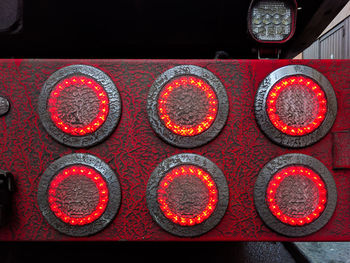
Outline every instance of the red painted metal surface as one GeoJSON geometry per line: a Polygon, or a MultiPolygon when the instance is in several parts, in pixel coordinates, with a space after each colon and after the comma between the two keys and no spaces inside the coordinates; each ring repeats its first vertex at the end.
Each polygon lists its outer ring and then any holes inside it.
{"type": "Polygon", "coordinates": [[[319,241],[350,240],[350,169],[333,169],[333,143],[339,141],[332,139],[332,133],[350,130],[349,116],[350,112],[350,61],[346,60],[288,60],[269,61],[261,60],[135,60],[0,60],[0,94],[10,100],[11,110],[7,115],[0,118],[0,168],[10,171],[15,175],[17,189],[14,198],[14,207],[13,216],[9,225],[0,229],[0,240],[92,240],[214,240],[269,241],[288,240],[319,241]],[[86,152],[97,156],[109,164],[119,177],[122,191],[122,202],[117,216],[107,228],[91,237],[75,238],[64,235],[53,229],[45,220],[41,214],[36,200],[39,180],[41,175],[53,160],[73,152],[86,152]],[[255,210],[253,199],[253,191],[258,172],[266,163],[275,157],[291,152],[308,154],[316,158],[326,165],[333,175],[337,186],[338,201],[335,213],[327,225],[314,234],[301,238],[290,238],[279,235],[265,226],[255,210]],[[57,69],[71,64],[85,64],[98,67],[110,76],[118,88],[122,99],[122,115],[117,128],[107,140],[93,147],[85,149],[73,149],[60,144],[50,137],[41,124],[37,111],[39,93],[46,79],[57,69]],[[167,157],[184,152],[200,154],[212,160],[224,172],[229,186],[230,196],[228,209],[222,220],[214,229],[199,237],[193,238],[176,237],[164,231],[152,219],[146,206],[145,192],[148,179],[155,167],[167,157]],[[301,64],[313,67],[328,78],[335,90],[338,102],[338,115],[331,131],[319,142],[303,149],[289,149],[273,144],[259,129],[254,118],[254,97],[259,84],[273,70],[288,64],[301,64]],[[222,81],[228,93],[230,108],[227,122],[221,133],[212,141],[206,145],[193,149],[180,149],[167,144],[154,133],[149,123],[146,108],[146,101],[149,89],[155,79],[164,71],[174,66],[184,64],[198,65],[211,71],[222,81]]]}

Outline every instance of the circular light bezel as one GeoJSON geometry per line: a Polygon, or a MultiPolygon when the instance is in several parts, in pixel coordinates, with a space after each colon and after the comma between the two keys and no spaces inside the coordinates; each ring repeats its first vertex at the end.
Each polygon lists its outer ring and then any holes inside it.
{"type": "Polygon", "coordinates": [[[295,136],[302,136],[311,133],[317,129],[321,125],[325,118],[327,111],[327,101],[324,93],[321,87],[310,78],[300,75],[301,76],[292,76],[286,77],[280,80],[275,84],[273,86],[269,92],[267,98],[267,113],[272,124],[283,133],[288,135],[295,136]],[[283,120],[282,121],[276,112],[277,108],[276,104],[279,96],[283,91],[293,85],[302,85],[310,90],[316,98],[318,103],[319,108],[316,117],[308,125],[301,127],[287,125],[283,120]]]}
{"type": "Polygon", "coordinates": [[[268,75],[260,84],[255,96],[255,118],[258,125],[268,138],[279,145],[287,147],[296,148],[306,147],[315,143],[324,137],[330,130],[335,120],[337,112],[337,102],[335,93],[328,79],[322,74],[316,70],[310,67],[302,65],[289,65],[277,69],[268,75]],[[272,123],[267,112],[267,99],[270,92],[274,85],[282,79],[291,76],[305,76],[315,81],[324,92],[327,102],[327,111],[324,119],[317,129],[310,133],[300,136],[289,135],[284,133],[275,127],[272,123]]]}
{"type": "Polygon", "coordinates": [[[48,100],[48,111],[50,112],[51,118],[55,125],[64,132],[70,134],[74,136],[83,136],[90,133],[94,132],[102,126],[106,119],[108,115],[109,107],[109,100],[107,94],[101,85],[97,83],[94,79],[84,76],[71,76],[61,80],[53,89],[48,100]],[[72,85],[83,85],[92,90],[94,94],[99,101],[98,109],[98,113],[90,123],[82,127],[74,127],[69,124],[65,123],[59,116],[56,105],[62,91],[66,88],[70,87],[72,85]]]}
{"type": "Polygon", "coordinates": [[[83,225],[91,223],[100,217],[104,212],[107,206],[108,202],[108,197],[109,193],[108,188],[104,179],[96,170],[89,166],[81,165],[75,165],[66,167],[59,172],[52,180],[50,183],[48,191],[48,199],[51,211],[59,218],[64,222],[73,225],[83,225]],[[83,217],[73,217],[69,215],[60,209],[57,201],[56,194],[57,190],[62,182],[72,175],[79,176],[83,176],[89,178],[95,185],[98,191],[99,197],[98,203],[95,208],[90,214],[83,217]]]}
{"type": "Polygon", "coordinates": [[[174,235],[184,237],[193,237],[201,235],[207,232],[216,226],[220,222],[226,211],[229,200],[229,191],[226,179],[221,170],[210,160],[202,156],[195,154],[184,153],[172,156],[166,159],[159,164],[152,173],[147,184],[146,196],[147,200],[147,206],[152,217],[164,230],[174,235]],[[207,219],[200,223],[195,225],[188,225],[184,226],[173,222],[173,221],[166,217],[160,207],[158,200],[158,191],[160,183],[169,171],[181,165],[193,165],[199,167],[209,174],[216,185],[218,193],[218,201],[214,210],[210,216],[207,219]]]}
{"type": "Polygon", "coordinates": [[[74,153],[62,157],[50,164],[41,177],[38,188],[37,199],[40,210],[44,217],[51,226],[60,232],[66,235],[80,237],[92,235],[104,229],[113,220],[117,213],[120,205],[121,197],[121,191],[119,181],[116,175],[110,167],[102,160],[90,154],[80,153],[74,153]],[[51,210],[48,198],[49,190],[51,182],[64,168],[79,165],[90,167],[98,172],[105,182],[108,189],[108,203],[103,213],[94,221],[88,224],[80,225],[79,224],[73,225],[65,222],[55,215],[55,213],[51,210]]]}
{"type": "Polygon", "coordinates": [[[286,154],[275,158],[269,162],[260,170],[254,188],[254,201],[255,207],[261,219],[269,228],[278,233],[290,237],[300,237],[309,235],[319,230],[329,222],[335,210],[337,202],[337,188],[334,179],[332,175],[324,164],[318,160],[308,155],[296,153],[286,154]],[[322,180],[327,190],[327,201],[324,210],[317,219],[312,222],[302,226],[296,225],[290,225],[283,222],[274,215],[270,209],[266,199],[268,186],[273,176],[281,170],[291,166],[304,166],[314,171],[322,180]]]}
{"type": "Polygon", "coordinates": [[[41,122],[45,129],[54,139],[63,144],[68,146],[77,148],[93,146],[107,138],[115,129],[119,121],[121,113],[121,99],[117,88],[111,78],[102,71],[92,66],[84,65],[70,65],[62,68],[56,71],[48,78],[44,84],[39,97],[38,110],[41,122]],[[109,103],[108,108],[109,106],[108,114],[104,122],[93,132],[78,136],[66,133],[55,124],[51,118],[51,114],[48,110],[48,104],[51,92],[57,85],[60,81],[73,76],[83,76],[95,80],[105,91],[108,97],[109,103]]]}
{"type": "Polygon", "coordinates": [[[210,71],[201,67],[192,65],[179,65],[171,68],[160,75],[154,82],[149,91],[147,102],[147,109],[149,121],[153,129],[160,138],[172,145],[183,148],[194,148],[205,144],[214,139],[221,131],[226,123],[229,107],[228,97],[225,88],[219,79],[210,71]],[[205,81],[214,90],[218,103],[217,115],[214,121],[210,127],[202,133],[192,136],[182,136],[174,133],[165,126],[158,113],[158,101],[159,95],[165,85],[173,79],[182,76],[194,76],[205,81]]]}
{"type": "Polygon", "coordinates": [[[282,169],[273,175],[268,185],[266,192],[267,193],[266,200],[270,210],[280,221],[290,225],[305,225],[310,223],[314,221],[321,215],[324,210],[327,199],[327,190],[325,187],[324,183],[317,173],[316,173],[311,169],[305,166],[297,165],[299,166],[291,165],[293,166],[288,166],[282,169]],[[283,212],[279,207],[275,196],[278,189],[283,180],[294,175],[299,175],[304,176],[312,181],[314,185],[318,190],[318,203],[315,208],[311,213],[306,216],[302,217],[292,217],[285,214],[283,212]]]}

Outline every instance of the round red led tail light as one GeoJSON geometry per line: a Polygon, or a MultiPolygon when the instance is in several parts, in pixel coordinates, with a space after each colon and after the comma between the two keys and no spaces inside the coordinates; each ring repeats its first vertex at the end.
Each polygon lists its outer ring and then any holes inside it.
{"type": "Polygon", "coordinates": [[[108,165],[96,157],[88,154],[71,154],[63,157],[54,162],[47,168],[42,177],[39,185],[38,196],[38,203],[43,215],[50,224],[59,231],[65,234],[73,236],[86,236],[91,235],[103,229],[107,224],[113,220],[118,210],[120,202],[120,187],[117,177],[108,165]]]}
{"type": "Polygon", "coordinates": [[[225,177],[219,168],[209,160],[204,157],[193,154],[181,154],[170,157],[159,164],[152,174],[148,182],[147,189],[147,203],[151,214],[155,221],[164,229],[172,234],[185,237],[188,236],[197,236],[203,234],[213,228],[219,223],[227,208],[229,195],[227,183],[225,177]]]}
{"type": "Polygon", "coordinates": [[[55,125],[64,132],[73,135],[81,136],[92,133],[101,127],[107,118],[109,110],[109,100],[107,94],[101,85],[97,83],[94,79],[83,76],[73,76],[61,80],[52,90],[48,100],[48,110],[55,125]]]}
{"type": "Polygon", "coordinates": [[[39,114],[43,125],[50,135],[58,141],[66,145],[74,147],[85,147],[93,145],[105,139],[115,128],[119,120],[121,108],[120,97],[118,91],[113,82],[107,75],[97,68],[85,65],[72,65],[61,69],[52,74],[45,83],[41,92],[39,100],[39,114]]]}
{"type": "Polygon", "coordinates": [[[273,141],[284,146],[291,147],[304,147],[312,144],[316,142],[326,135],[334,123],[337,111],[337,104],[335,94],[331,85],[327,79],[319,72],[307,66],[295,65],[292,65],[280,68],[270,74],[260,85],[256,96],[255,105],[255,113],[257,122],[264,133],[273,141]]]}
{"type": "Polygon", "coordinates": [[[303,225],[308,224],[316,220],[324,210],[327,200],[327,190],[321,178],[312,170],[304,166],[289,166],[277,172],[271,179],[267,189],[267,195],[266,199],[270,210],[280,221],[290,225],[303,225]]]}
{"type": "Polygon", "coordinates": [[[276,158],[269,162],[260,172],[255,186],[254,195],[255,206],[259,214],[263,220],[270,228],[283,235],[295,237],[308,235],[317,231],[323,227],[330,219],[336,207],[337,195],[336,186],[333,178],[329,171],[321,162],[314,158],[303,154],[287,154],[276,158]]]}
{"type": "Polygon", "coordinates": [[[152,127],[159,136],[167,142],[176,146],[186,148],[196,147],[204,144],[216,137],[223,127],[226,121],[228,113],[228,98],[224,87],[220,81],[212,73],[205,69],[197,66],[189,65],[183,65],[169,69],[157,78],[150,90],[147,107],[150,122],[152,127]]]}
{"type": "Polygon", "coordinates": [[[275,84],[270,91],[267,98],[267,112],[270,120],[275,127],[285,134],[299,136],[305,135],[313,132],[321,125],[325,118],[327,111],[327,100],[323,91],[318,84],[311,79],[300,75],[301,76],[293,76],[284,78],[275,84]]]}
{"type": "Polygon", "coordinates": [[[106,183],[100,174],[94,169],[88,166],[78,165],[73,165],[64,169],[56,175],[56,177],[51,181],[48,192],[48,199],[50,208],[58,218],[67,223],[73,225],[84,225],[93,222],[101,216],[105,210],[108,203],[108,189],[106,183]]]}
{"type": "Polygon", "coordinates": [[[158,190],[158,203],[165,216],[173,222],[185,226],[190,226],[202,223],[205,220],[214,212],[218,199],[217,195],[218,191],[214,181],[209,174],[197,166],[191,165],[180,165],[169,171],[161,181],[158,190]],[[191,203],[190,201],[186,199],[191,199],[191,203]]]}

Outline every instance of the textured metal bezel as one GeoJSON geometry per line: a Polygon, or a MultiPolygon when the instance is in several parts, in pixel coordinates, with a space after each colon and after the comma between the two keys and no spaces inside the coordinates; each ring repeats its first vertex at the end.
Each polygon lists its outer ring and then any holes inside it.
{"type": "Polygon", "coordinates": [[[2,116],[8,113],[8,112],[10,108],[10,104],[8,99],[2,96],[0,96],[0,116],[2,116]]]}
{"type": "Polygon", "coordinates": [[[181,148],[194,148],[205,144],[214,139],[220,132],[226,123],[229,107],[228,97],[225,88],[219,79],[211,72],[204,68],[192,65],[180,65],[170,69],[161,74],[154,82],[150,89],[147,101],[147,110],[150,123],[153,129],[157,134],[159,136],[168,143],[181,148]],[[178,135],[169,130],[162,122],[158,114],[158,98],[159,94],[165,85],[172,79],[184,75],[193,75],[204,79],[212,88],[215,92],[219,103],[217,115],[215,120],[207,130],[195,136],[184,136],[178,135]]]}
{"type": "Polygon", "coordinates": [[[274,142],[282,146],[294,148],[299,148],[308,146],[315,143],[324,137],[330,130],[335,120],[337,113],[337,102],[335,93],[328,79],[321,73],[310,67],[302,65],[287,65],[289,66],[282,67],[269,74],[260,84],[255,97],[255,118],[260,128],[266,135],[269,138],[274,142]],[[266,100],[269,93],[275,83],[285,77],[291,76],[294,75],[303,75],[312,79],[320,85],[326,96],[327,100],[327,111],[325,119],[317,129],[311,133],[301,136],[293,136],[285,134],[279,130],[271,123],[266,110],[266,100]]]}
{"type": "Polygon", "coordinates": [[[220,222],[226,211],[229,199],[229,191],[226,179],[223,173],[218,166],[208,159],[200,155],[184,153],[172,156],[166,159],[158,165],[151,175],[148,182],[146,194],[147,196],[147,205],[151,215],[156,222],[165,230],[170,233],[182,237],[192,237],[201,235],[207,232],[216,226],[220,222]],[[157,192],[159,184],[163,177],[172,169],[180,165],[184,165],[185,164],[197,165],[210,174],[212,178],[215,182],[218,190],[218,203],[212,215],[200,224],[192,226],[182,226],[172,222],[166,217],[164,215],[159,206],[157,199],[157,192]]]}
{"type": "Polygon", "coordinates": [[[72,65],[60,69],[53,73],[45,82],[41,91],[39,99],[38,111],[42,123],[47,132],[57,141],[65,145],[78,148],[92,146],[100,142],[109,136],[114,130],[118,124],[121,113],[121,99],[117,88],[109,76],[100,70],[94,67],[86,65],[72,65]],[[109,102],[109,113],[104,123],[93,133],[82,136],[76,136],[65,133],[55,126],[47,110],[47,102],[52,90],[59,81],[75,74],[80,75],[84,75],[92,78],[100,84],[104,89],[108,96],[109,102]]]}
{"type": "Polygon", "coordinates": [[[276,158],[267,163],[259,173],[254,189],[254,201],[256,209],[265,224],[273,230],[283,235],[291,237],[300,237],[309,235],[317,231],[327,224],[335,211],[337,200],[337,191],[335,182],[332,175],[325,165],[324,165],[318,160],[310,156],[302,154],[286,154],[276,158]],[[290,166],[291,165],[303,165],[315,171],[323,180],[327,189],[327,201],[325,209],[320,216],[315,221],[303,226],[292,226],[281,222],[271,212],[266,202],[266,190],[271,179],[274,174],[285,167],[290,166]]]}
{"type": "Polygon", "coordinates": [[[99,158],[89,154],[76,153],[61,157],[50,165],[45,171],[42,176],[39,184],[37,197],[39,207],[43,215],[49,224],[61,233],[71,236],[79,237],[92,235],[102,230],[113,220],[117,213],[120,205],[121,197],[121,191],[119,182],[117,176],[109,166],[99,158]],[[74,165],[78,165],[80,164],[85,165],[93,168],[101,174],[107,184],[109,192],[109,199],[108,204],[103,214],[96,220],[89,224],[80,226],[78,225],[70,225],[57,218],[50,208],[47,196],[48,189],[51,181],[59,172],[61,170],[68,166],[74,165]]]}

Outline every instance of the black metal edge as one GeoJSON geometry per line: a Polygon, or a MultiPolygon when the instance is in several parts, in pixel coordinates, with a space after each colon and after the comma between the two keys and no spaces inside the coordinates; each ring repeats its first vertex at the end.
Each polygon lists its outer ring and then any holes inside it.
{"type": "Polygon", "coordinates": [[[212,229],[220,222],[226,211],[229,200],[229,191],[226,179],[222,171],[210,160],[202,156],[194,154],[183,153],[172,156],[166,159],[158,165],[151,175],[147,184],[146,196],[147,198],[147,206],[153,219],[165,230],[170,233],[182,237],[193,237],[201,235],[212,229]],[[167,172],[177,166],[185,164],[190,164],[199,166],[211,175],[216,184],[218,191],[218,202],[214,211],[211,216],[201,223],[193,226],[182,226],[174,223],[165,217],[159,206],[157,199],[157,190],[160,182],[167,172]]]}
{"type": "Polygon", "coordinates": [[[103,161],[95,156],[88,154],[77,153],[66,155],[53,162],[44,172],[39,183],[38,192],[37,194],[38,204],[42,214],[50,225],[60,232],[69,236],[80,237],[92,235],[102,230],[113,220],[117,213],[120,205],[121,197],[121,191],[119,181],[116,175],[110,167],[103,161]],[[108,187],[109,193],[109,200],[106,209],[100,218],[89,224],[81,226],[67,224],[55,216],[55,215],[51,210],[48,202],[47,193],[51,180],[57,175],[59,171],[68,166],[73,165],[78,165],[80,164],[86,165],[95,169],[99,172],[104,179],[108,187]]]}
{"type": "Polygon", "coordinates": [[[293,148],[300,148],[312,145],[322,139],[329,131],[331,129],[337,114],[337,101],[335,93],[328,79],[322,74],[316,70],[310,67],[302,65],[288,65],[278,69],[269,74],[260,84],[255,97],[255,118],[259,127],[269,139],[281,146],[293,148]],[[302,136],[293,136],[285,134],[274,127],[269,118],[266,111],[266,99],[273,85],[283,78],[292,75],[303,75],[309,77],[318,83],[326,95],[327,101],[327,113],[325,118],[321,125],[312,133],[302,136]]]}
{"type": "Polygon", "coordinates": [[[55,72],[48,78],[44,84],[39,97],[38,110],[41,121],[46,131],[57,141],[65,145],[78,148],[83,147],[93,146],[107,138],[115,129],[119,121],[121,113],[121,99],[117,88],[109,76],[107,75],[99,69],[88,65],[72,65],[60,69],[55,72]],[[84,75],[93,78],[103,87],[107,94],[109,99],[109,113],[103,125],[93,133],[83,136],[76,136],[65,133],[55,126],[47,110],[47,102],[51,92],[55,85],[62,79],[75,74],[84,75]]]}
{"type": "Polygon", "coordinates": [[[254,188],[254,204],[259,215],[265,224],[271,229],[283,235],[290,237],[300,237],[309,235],[321,229],[325,225],[326,225],[332,216],[335,210],[337,201],[337,190],[335,182],[332,175],[325,165],[324,165],[318,160],[308,155],[292,153],[283,155],[276,158],[267,163],[259,173],[254,188]],[[290,166],[291,165],[303,165],[313,170],[321,177],[325,184],[327,189],[327,201],[325,209],[320,216],[312,223],[302,226],[291,226],[283,223],[276,218],[271,212],[266,202],[266,190],[271,177],[278,171],[285,167],[290,166]]]}
{"type": "Polygon", "coordinates": [[[180,65],[170,69],[161,74],[154,82],[150,89],[147,101],[147,109],[149,121],[153,129],[160,138],[172,145],[183,148],[194,148],[205,144],[214,139],[218,135],[225,125],[228,116],[229,106],[228,97],[225,88],[219,79],[211,72],[204,68],[192,65],[180,65]],[[200,134],[193,136],[181,136],[173,133],[163,124],[158,114],[158,106],[157,108],[159,94],[163,87],[173,78],[183,75],[192,75],[197,76],[205,80],[212,88],[215,92],[219,103],[218,106],[218,110],[216,118],[212,125],[207,130],[200,134]]]}

